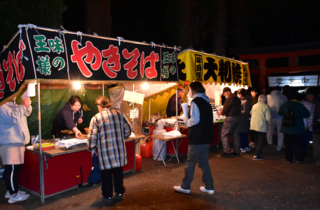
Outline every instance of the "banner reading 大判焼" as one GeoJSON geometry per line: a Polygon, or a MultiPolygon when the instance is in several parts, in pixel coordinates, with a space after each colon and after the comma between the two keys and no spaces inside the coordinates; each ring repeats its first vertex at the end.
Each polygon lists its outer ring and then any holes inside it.
{"type": "Polygon", "coordinates": [[[251,86],[251,79],[248,64],[240,61],[223,57],[200,52],[191,50],[187,50],[179,54],[178,57],[179,81],[183,84],[186,81],[192,82],[193,81],[199,81],[212,84],[213,83],[218,84],[227,84],[229,85],[234,84],[238,85],[251,86]]]}

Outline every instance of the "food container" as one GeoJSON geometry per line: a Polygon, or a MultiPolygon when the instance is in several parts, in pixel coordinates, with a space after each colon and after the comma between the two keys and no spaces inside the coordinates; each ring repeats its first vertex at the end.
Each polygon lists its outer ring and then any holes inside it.
{"type": "MultiPolygon", "coordinates": [[[[54,144],[52,143],[42,143],[41,146],[42,150],[41,148],[42,151],[49,150],[53,149],[54,148],[54,144]]],[[[36,150],[39,150],[39,144],[33,144],[33,148],[36,150]]]]}

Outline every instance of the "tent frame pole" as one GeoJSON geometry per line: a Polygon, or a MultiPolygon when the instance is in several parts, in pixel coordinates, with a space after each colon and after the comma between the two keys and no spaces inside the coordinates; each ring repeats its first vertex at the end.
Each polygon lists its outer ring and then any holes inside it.
{"type": "Polygon", "coordinates": [[[37,89],[38,107],[38,129],[39,137],[39,151],[40,155],[39,158],[40,158],[39,162],[40,166],[39,165],[40,175],[40,185],[41,203],[45,204],[44,203],[45,201],[44,186],[44,181],[43,164],[43,153],[41,147],[42,149],[41,142],[42,137],[41,130],[41,109],[40,92],[40,81],[38,81],[37,85],[37,89]]]}

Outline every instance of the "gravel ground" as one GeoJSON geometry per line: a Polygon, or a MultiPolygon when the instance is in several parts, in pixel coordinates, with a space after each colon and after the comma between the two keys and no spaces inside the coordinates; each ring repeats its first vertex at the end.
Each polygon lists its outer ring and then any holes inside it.
{"type": "MultiPolygon", "coordinates": [[[[261,161],[252,161],[253,151],[243,154],[239,157],[228,159],[220,157],[221,148],[214,147],[210,149],[209,160],[214,180],[215,190],[215,195],[204,194],[198,188],[203,185],[202,180],[202,173],[201,169],[197,167],[195,173],[194,180],[191,186],[191,195],[186,195],[174,192],[173,185],[180,185],[184,175],[184,168],[186,156],[180,157],[181,163],[177,166],[166,168],[161,165],[155,166],[152,159],[142,159],[142,170],[135,174],[129,173],[125,174],[124,182],[126,189],[123,201],[118,202],[108,205],[101,200],[101,184],[89,187],[79,188],[45,199],[45,204],[41,204],[39,197],[33,195],[26,201],[9,205],[3,195],[0,199],[0,209],[57,209],[61,210],[70,209],[128,209],[133,210],[166,209],[202,209],[262,209],[266,210],[275,209],[288,209],[293,210],[312,209],[310,210],[320,209],[320,167],[315,164],[316,161],[312,159],[312,147],[310,147],[309,154],[304,164],[287,164],[285,160],[285,154],[283,150],[279,152],[272,146],[265,146],[263,150],[265,154],[265,160],[261,161]]],[[[5,195],[5,186],[1,183],[0,194],[5,195]]]]}

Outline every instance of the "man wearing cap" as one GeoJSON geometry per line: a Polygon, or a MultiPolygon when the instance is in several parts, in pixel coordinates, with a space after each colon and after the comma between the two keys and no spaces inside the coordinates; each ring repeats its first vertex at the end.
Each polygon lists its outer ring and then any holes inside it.
{"type": "MultiPolygon", "coordinates": [[[[169,100],[166,111],[167,117],[168,118],[173,117],[171,116],[176,116],[176,94],[174,94],[169,100]]],[[[180,87],[177,89],[178,107],[178,115],[180,115],[182,110],[181,104],[182,102],[182,98],[185,92],[182,87],[180,87]]]]}
{"type": "Polygon", "coordinates": [[[232,158],[230,157],[236,156],[240,156],[240,142],[238,125],[239,125],[241,114],[241,102],[239,98],[235,95],[231,93],[231,89],[229,87],[225,87],[223,90],[223,94],[226,98],[226,100],[222,110],[217,114],[221,115],[225,115],[226,117],[224,122],[223,125],[221,133],[221,139],[223,147],[223,152],[221,153],[221,157],[232,158]],[[234,149],[234,153],[231,154],[231,152],[229,144],[228,137],[230,133],[232,134],[234,149]]]}

